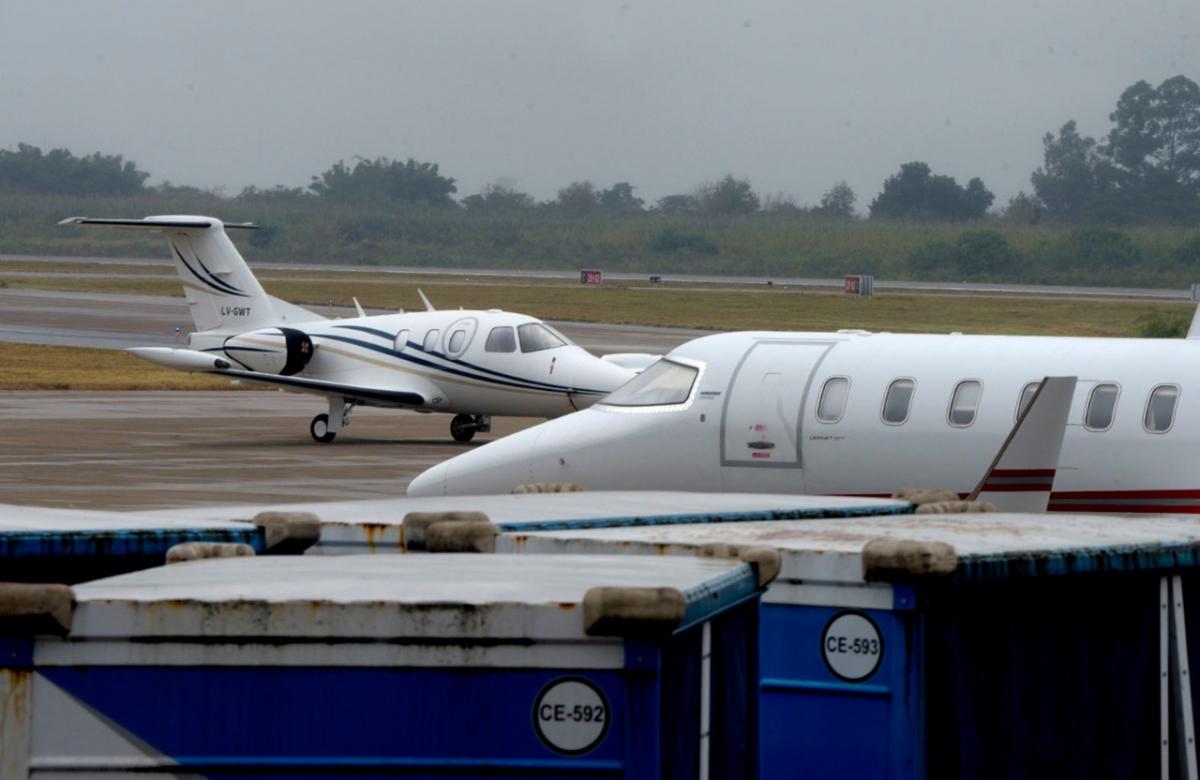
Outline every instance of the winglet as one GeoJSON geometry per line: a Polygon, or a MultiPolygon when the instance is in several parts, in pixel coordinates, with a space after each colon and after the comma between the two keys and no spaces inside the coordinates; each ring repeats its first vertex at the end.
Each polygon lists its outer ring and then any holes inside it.
{"type": "Polygon", "coordinates": [[[989,468],[968,499],[990,502],[1002,511],[1027,512],[1044,512],[1047,508],[1059,461],[1077,378],[1073,377],[1046,377],[1039,385],[1032,398],[1021,414],[989,468]]]}
{"type": "Polygon", "coordinates": [[[418,288],[417,292],[425,306],[427,311],[435,311],[435,308],[420,288],[418,288]]]}
{"type": "Polygon", "coordinates": [[[1198,304],[1190,324],[1185,338],[1191,340],[1200,339],[1200,304],[1198,304]]]}
{"type": "Polygon", "coordinates": [[[359,317],[366,317],[367,315],[362,307],[358,301],[356,297],[351,297],[359,317]]]}

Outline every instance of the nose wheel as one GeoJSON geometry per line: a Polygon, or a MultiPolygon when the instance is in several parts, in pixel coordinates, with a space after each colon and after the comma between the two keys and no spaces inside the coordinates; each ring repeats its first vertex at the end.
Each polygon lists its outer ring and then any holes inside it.
{"type": "Polygon", "coordinates": [[[477,432],[488,432],[492,429],[490,416],[480,415],[458,414],[451,420],[450,427],[451,436],[455,441],[464,443],[470,441],[477,432]]]}
{"type": "Polygon", "coordinates": [[[335,437],[336,433],[329,430],[329,417],[325,414],[319,414],[312,419],[310,426],[310,432],[313,438],[316,442],[325,443],[331,442],[335,437]]]}
{"type": "Polygon", "coordinates": [[[315,442],[326,443],[333,441],[338,431],[349,424],[350,413],[354,406],[354,402],[348,402],[340,396],[330,396],[329,401],[329,413],[316,415],[310,423],[310,432],[315,442]]]}

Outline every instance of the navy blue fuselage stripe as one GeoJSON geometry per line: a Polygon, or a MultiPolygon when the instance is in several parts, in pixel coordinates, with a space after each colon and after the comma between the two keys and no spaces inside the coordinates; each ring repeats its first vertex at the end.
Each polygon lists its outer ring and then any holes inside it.
{"type": "Polygon", "coordinates": [[[240,297],[252,297],[244,293],[224,289],[201,276],[186,260],[176,247],[172,243],[172,247],[179,259],[193,276],[208,287],[224,294],[234,295],[240,297]]]}
{"type": "Polygon", "coordinates": [[[244,292],[231,284],[219,278],[207,268],[197,253],[196,256],[197,261],[201,268],[207,275],[207,281],[232,294],[249,297],[244,292]]]}
{"type": "Polygon", "coordinates": [[[383,347],[359,340],[332,334],[311,334],[316,338],[326,338],[361,347],[440,371],[461,376],[479,381],[525,389],[552,392],[605,395],[607,391],[601,391],[582,389],[574,389],[558,385],[536,386],[542,383],[536,383],[516,377],[512,378],[518,381],[505,381],[475,374],[441,365],[406,354],[398,352],[391,348],[383,347]]]}
{"type": "Polygon", "coordinates": [[[244,293],[244,291],[228,282],[221,279],[204,264],[202,259],[197,253],[196,258],[201,268],[208,274],[212,281],[230,289],[233,292],[244,293]]]}
{"type": "MultiPolygon", "coordinates": [[[[198,254],[193,251],[197,261],[200,266],[208,275],[206,281],[217,286],[221,289],[233,294],[240,295],[245,295],[245,293],[232,285],[218,278],[207,268],[198,254]]],[[[178,249],[175,251],[180,254],[178,249]]]]}
{"type": "MultiPolygon", "coordinates": [[[[454,359],[454,364],[506,379],[538,386],[560,392],[572,392],[582,394],[607,394],[608,391],[598,391],[582,389],[572,389],[564,386],[532,380],[526,378],[497,371],[462,360],[454,359]]],[[[385,332],[360,326],[342,325],[336,325],[332,327],[358,330],[380,336],[384,338],[393,339],[392,335],[385,332]]],[[[407,342],[407,346],[428,355],[448,360],[453,360],[443,354],[425,350],[422,345],[412,342],[407,342]]],[[[438,368],[445,368],[437,364],[428,364],[438,368]]]]}
{"type": "Polygon", "coordinates": [[[566,392],[566,388],[545,388],[510,382],[504,382],[458,370],[398,352],[393,349],[372,344],[359,340],[332,334],[312,334],[319,338],[327,338],[361,347],[433,369],[461,376],[479,381],[490,382],[525,389],[540,390],[550,392],[566,392]]]}

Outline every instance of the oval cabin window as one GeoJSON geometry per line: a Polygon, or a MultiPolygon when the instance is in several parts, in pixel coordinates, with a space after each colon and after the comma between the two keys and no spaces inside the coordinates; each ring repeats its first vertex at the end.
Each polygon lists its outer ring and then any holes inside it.
{"type": "Polygon", "coordinates": [[[974,380],[964,380],[957,385],[953,393],[948,414],[950,425],[957,427],[966,427],[972,424],[975,418],[981,394],[981,382],[974,380]]]}
{"type": "Polygon", "coordinates": [[[394,347],[395,351],[400,352],[404,351],[408,343],[410,332],[409,330],[401,330],[396,336],[394,342],[394,347]]]}
{"type": "Polygon", "coordinates": [[[1143,423],[1146,431],[1152,433],[1165,433],[1172,427],[1178,398],[1180,392],[1178,387],[1173,385],[1161,385],[1154,388],[1148,400],[1143,423]]]}
{"type": "Polygon", "coordinates": [[[907,420],[915,386],[912,379],[897,379],[890,384],[886,394],[882,411],[882,419],[886,424],[895,425],[903,424],[907,420]]]}
{"type": "Polygon", "coordinates": [[[1085,414],[1085,428],[1094,431],[1105,431],[1111,427],[1115,413],[1119,390],[1117,384],[1106,383],[1096,385],[1091,391],[1085,414]]]}
{"type": "Polygon", "coordinates": [[[817,420],[823,423],[837,423],[843,415],[848,395],[849,381],[847,377],[832,377],[826,381],[822,389],[817,408],[817,420]]]}
{"type": "Polygon", "coordinates": [[[439,329],[433,329],[426,332],[422,345],[422,350],[431,353],[435,350],[440,333],[439,329]]]}
{"type": "Polygon", "coordinates": [[[1038,387],[1040,382],[1032,382],[1025,385],[1022,390],[1019,399],[1015,416],[1015,419],[1019,419],[1031,403],[1038,387]]]}
{"type": "Polygon", "coordinates": [[[447,346],[448,353],[455,355],[461,353],[465,345],[466,337],[466,330],[455,330],[450,336],[447,346]]]}

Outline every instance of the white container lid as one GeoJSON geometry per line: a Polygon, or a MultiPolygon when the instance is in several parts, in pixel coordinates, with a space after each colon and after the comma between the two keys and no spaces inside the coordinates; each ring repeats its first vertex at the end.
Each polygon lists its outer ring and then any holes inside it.
{"type": "Polygon", "coordinates": [[[1200,565],[1200,518],[1180,515],[1129,516],[1051,513],[1042,514],[974,513],[968,514],[887,516],[823,520],[669,525],[507,533],[497,538],[497,552],[649,553],[694,555],[698,548],[714,544],[773,548],[781,553],[781,571],[777,582],[791,581],[843,583],[860,583],[874,579],[901,579],[906,573],[920,575],[921,560],[935,568],[930,574],[951,575],[962,580],[1102,571],[1171,569],[1200,565]],[[912,571],[895,570],[906,560],[918,568],[912,571]]]}
{"type": "Polygon", "coordinates": [[[438,639],[473,640],[504,639],[579,639],[586,636],[581,606],[591,589],[649,589],[681,599],[687,610],[679,625],[695,622],[757,591],[758,581],[752,566],[735,560],[687,557],[654,560],[625,556],[547,556],[529,557],[465,554],[419,556],[300,556],[219,558],[175,564],[91,582],[74,587],[75,609],[68,637],[74,639],[153,637],[203,637],[205,641],[261,639],[438,639]]]}

